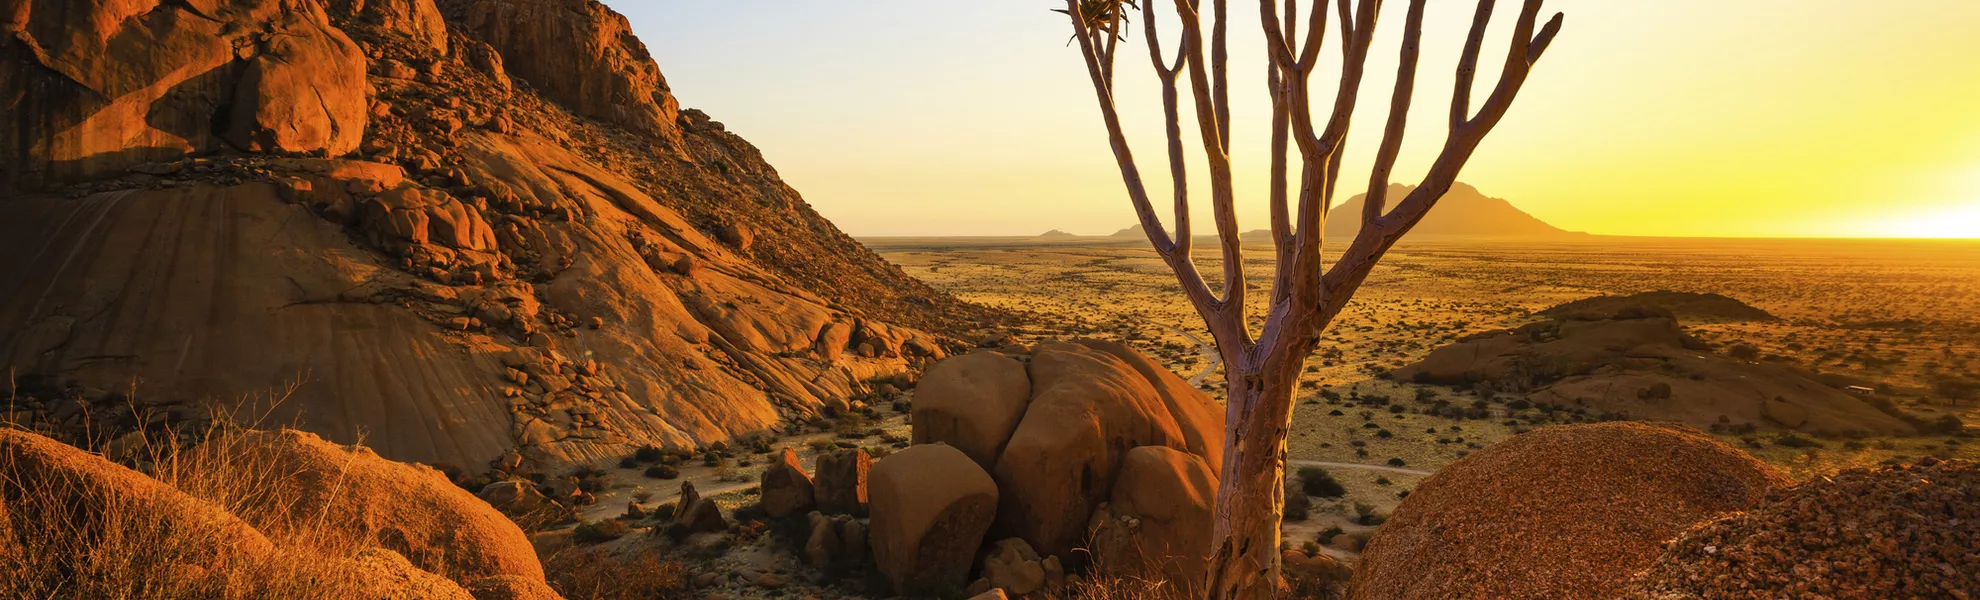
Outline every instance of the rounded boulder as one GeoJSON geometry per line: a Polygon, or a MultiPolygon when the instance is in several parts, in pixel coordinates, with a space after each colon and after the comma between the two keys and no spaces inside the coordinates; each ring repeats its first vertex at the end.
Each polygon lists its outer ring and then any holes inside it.
{"type": "Polygon", "coordinates": [[[921,595],[961,589],[966,585],[972,562],[994,518],[999,494],[996,482],[967,455],[945,444],[915,445],[876,461],[868,479],[872,514],[869,537],[878,568],[899,595],[921,595]]]}
{"type": "Polygon", "coordinates": [[[1620,598],[1630,576],[1657,559],[1665,542],[1694,525],[1751,506],[1788,480],[1769,466],[1713,438],[1682,426],[1622,422],[1545,428],[1522,434],[1453,463],[1418,485],[1367,545],[1354,574],[1352,598],[1362,600],[1401,598],[1620,598]]]}
{"type": "Polygon", "coordinates": [[[912,437],[915,444],[940,441],[955,447],[987,470],[993,469],[998,456],[1023,417],[1031,397],[1031,381],[1023,363],[998,352],[976,352],[941,361],[927,371],[916,385],[911,415],[914,424],[912,437]]]}

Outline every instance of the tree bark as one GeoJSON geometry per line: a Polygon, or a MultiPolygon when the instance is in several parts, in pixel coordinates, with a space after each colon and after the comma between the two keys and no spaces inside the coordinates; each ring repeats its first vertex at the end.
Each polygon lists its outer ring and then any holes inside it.
{"type": "MultiPolygon", "coordinates": [[[[1307,350],[1267,358],[1263,366],[1249,356],[1225,356],[1228,381],[1226,434],[1212,539],[1214,551],[1201,596],[1218,600],[1270,600],[1274,595],[1280,582],[1280,523],[1284,500],[1286,441],[1298,376],[1307,350]]],[[[1301,343],[1309,352],[1313,343],[1301,343]]]]}

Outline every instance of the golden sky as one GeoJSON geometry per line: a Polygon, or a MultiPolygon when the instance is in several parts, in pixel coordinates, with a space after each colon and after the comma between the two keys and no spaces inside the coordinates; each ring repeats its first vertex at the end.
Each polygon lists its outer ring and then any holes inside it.
{"type": "MultiPolygon", "coordinates": [[[[1535,71],[1514,107],[1460,178],[1562,228],[1602,234],[1663,236],[1980,237],[1980,0],[1554,0],[1547,10],[1567,13],[1565,29],[1535,71]]],[[[1134,223],[1067,26],[1052,0],[973,2],[774,0],[651,3],[610,0],[649,45],[684,106],[702,108],[754,143],[813,205],[853,235],[1029,235],[1052,229],[1099,235],[1134,223]]],[[[1267,105],[1255,3],[1233,3],[1234,152],[1245,229],[1262,228],[1267,105]]],[[[1413,184],[1441,144],[1451,78],[1472,2],[1431,0],[1411,132],[1398,168],[1398,182],[1413,184]]],[[[1364,184],[1393,79],[1404,1],[1393,0],[1383,19],[1356,123],[1340,201],[1364,184]]],[[[1122,53],[1120,95],[1143,170],[1153,176],[1165,172],[1157,99],[1138,28],[1122,53]]],[[[1497,63],[1519,2],[1502,2],[1483,66],[1497,63]]],[[[1316,95],[1331,96],[1334,72],[1315,74],[1316,95]]],[[[1483,98],[1496,73],[1482,68],[1474,98],[1483,98]]]]}

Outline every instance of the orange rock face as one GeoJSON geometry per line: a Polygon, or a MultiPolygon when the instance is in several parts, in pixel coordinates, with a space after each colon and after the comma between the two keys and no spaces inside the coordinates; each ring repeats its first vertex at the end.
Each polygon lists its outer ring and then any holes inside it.
{"type": "MultiPolygon", "coordinates": [[[[699,112],[678,109],[657,67],[620,17],[593,0],[240,0],[164,3],[28,1],[9,4],[0,60],[0,232],[0,367],[23,374],[30,394],[85,396],[113,415],[108,389],[127,390],[183,419],[197,402],[251,403],[271,390],[289,390],[273,417],[348,444],[361,438],[388,458],[452,464],[474,472],[507,453],[544,465],[613,458],[646,444],[681,450],[780,427],[854,395],[867,379],[890,376],[946,354],[944,332],[992,315],[916,282],[831,226],[779,179],[754,148],[699,112]],[[749,232],[747,242],[718,241],[730,230],[749,232]]],[[[64,414],[56,426],[84,428],[81,417],[64,414]]]]}
{"type": "Polygon", "coordinates": [[[473,0],[465,3],[468,29],[499,51],[509,72],[524,79],[551,98],[582,114],[670,140],[679,140],[681,133],[678,123],[680,107],[644,45],[633,36],[626,18],[591,0],[473,0]]]}
{"type": "Polygon", "coordinates": [[[357,148],[366,126],[365,57],[313,1],[239,0],[212,3],[201,15],[190,6],[127,1],[74,3],[39,0],[15,3],[5,29],[11,32],[0,48],[0,111],[10,116],[8,126],[0,129],[1,189],[44,186],[103,176],[139,163],[234,147],[264,151],[347,153],[357,148]],[[214,133],[216,121],[227,124],[224,139],[214,133]]]}

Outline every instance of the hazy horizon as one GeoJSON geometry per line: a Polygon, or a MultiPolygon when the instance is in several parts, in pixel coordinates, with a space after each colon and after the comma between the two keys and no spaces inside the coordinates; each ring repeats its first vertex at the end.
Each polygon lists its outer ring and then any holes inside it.
{"type": "MultiPolygon", "coordinates": [[[[1980,48],[1969,24],[1980,21],[1980,3],[1930,0],[1895,8],[1836,0],[1633,3],[1556,0],[1547,9],[1567,13],[1566,27],[1506,118],[1459,178],[1562,229],[1609,235],[1682,237],[1980,237],[1980,110],[1980,78],[1953,76],[1980,48]]],[[[1050,229],[1102,234],[1135,223],[1097,117],[1092,93],[1054,0],[945,6],[940,15],[903,0],[880,0],[854,5],[815,2],[637,3],[608,2],[629,17],[685,107],[701,108],[755,144],[817,210],[854,236],[1034,235],[1050,229]]],[[[1263,228],[1264,99],[1255,7],[1236,2],[1233,11],[1234,152],[1243,229],[1263,228]]],[[[1469,7],[1431,3],[1410,137],[1398,167],[1398,183],[1413,184],[1441,142],[1451,76],[1469,7]]],[[[1375,47],[1337,203],[1362,189],[1392,80],[1402,12],[1391,8],[1375,47]]],[[[1163,160],[1154,88],[1137,28],[1122,59],[1121,104],[1143,170],[1163,160]]],[[[1518,6],[1500,6],[1491,39],[1501,39],[1518,6]]],[[[1332,93],[1333,72],[1315,73],[1314,89],[1332,93]]],[[[1165,181],[1151,181],[1151,194],[1166,195],[1165,181]]],[[[1485,65],[1504,51],[1488,43],[1485,65]]],[[[1495,68],[1476,85],[1494,85],[1495,68]]]]}

